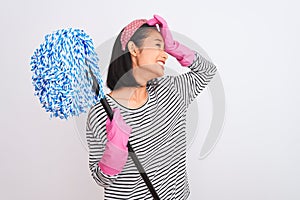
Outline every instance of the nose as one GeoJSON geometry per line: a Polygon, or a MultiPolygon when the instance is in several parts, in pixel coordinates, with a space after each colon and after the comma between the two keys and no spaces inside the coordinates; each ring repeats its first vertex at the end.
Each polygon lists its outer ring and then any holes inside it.
{"type": "Polygon", "coordinates": [[[165,59],[166,61],[168,59],[168,55],[163,49],[161,52],[161,57],[165,59]]]}

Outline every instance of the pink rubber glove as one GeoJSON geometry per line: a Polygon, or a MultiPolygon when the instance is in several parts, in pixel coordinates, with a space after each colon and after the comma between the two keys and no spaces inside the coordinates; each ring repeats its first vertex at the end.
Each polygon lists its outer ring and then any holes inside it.
{"type": "Polygon", "coordinates": [[[107,117],[106,123],[107,139],[106,147],[103,155],[101,159],[98,164],[103,173],[110,175],[115,175],[120,173],[126,163],[128,156],[128,152],[127,145],[130,134],[132,130],[130,126],[126,124],[121,115],[119,109],[113,109],[114,113],[112,121],[107,117]]]}
{"type": "Polygon", "coordinates": [[[147,24],[151,26],[158,24],[160,28],[160,32],[163,38],[164,38],[165,46],[165,51],[177,59],[182,66],[190,66],[193,62],[195,55],[194,51],[174,40],[173,39],[172,35],[169,29],[166,21],[161,17],[157,15],[153,15],[155,17],[147,21],[147,24]]]}

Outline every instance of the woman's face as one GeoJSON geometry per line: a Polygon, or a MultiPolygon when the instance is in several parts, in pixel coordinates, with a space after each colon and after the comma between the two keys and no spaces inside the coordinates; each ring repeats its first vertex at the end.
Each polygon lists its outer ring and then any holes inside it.
{"type": "Polygon", "coordinates": [[[154,78],[160,77],[164,75],[164,66],[166,61],[168,57],[167,53],[164,50],[164,41],[161,35],[158,31],[154,30],[150,30],[148,37],[145,38],[141,47],[140,48],[136,48],[135,51],[136,55],[132,57],[133,59],[133,73],[135,77],[138,82],[141,82],[148,81],[154,78]],[[139,81],[139,79],[143,79],[141,80],[139,81]]]}

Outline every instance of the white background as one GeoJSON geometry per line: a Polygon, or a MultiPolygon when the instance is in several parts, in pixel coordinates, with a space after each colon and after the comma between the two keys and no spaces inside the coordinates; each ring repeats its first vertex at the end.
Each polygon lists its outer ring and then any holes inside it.
{"type": "MultiPolygon", "coordinates": [[[[300,41],[300,29],[299,2],[290,0],[218,1],[142,1],[138,0],[118,1],[113,0],[107,1],[63,1],[59,0],[45,1],[34,0],[20,1],[1,1],[0,16],[1,24],[0,39],[1,57],[0,61],[1,71],[0,76],[1,95],[0,186],[0,199],[11,200],[55,199],[60,200],[70,199],[75,200],[87,199],[91,200],[102,199],[103,191],[92,179],[88,167],[88,155],[75,131],[73,121],[49,120],[49,115],[42,110],[37,98],[33,94],[29,62],[34,50],[42,42],[44,35],[61,28],[74,27],[83,29],[94,39],[95,47],[118,33],[122,27],[137,18],[151,18],[155,12],[165,18],[172,29],[185,35],[195,41],[202,47],[217,66],[224,85],[226,97],[226,119],[221,138],[212,153],[202,161],[198,159],[200,151],[196,141],[188,153],[188,157],[191,192],[190,199],[213,200],[268,200],[293,200],[300,199],[300,134],[299,121],[300,83],[298,77],[300,73],[299,49],[300,41]]],[[[202,98],[208,95],[206,90],[202,98]]]]}

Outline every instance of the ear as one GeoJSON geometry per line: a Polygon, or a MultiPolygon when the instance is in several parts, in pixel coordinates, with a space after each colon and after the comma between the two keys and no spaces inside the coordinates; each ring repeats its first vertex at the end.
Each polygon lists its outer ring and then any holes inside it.
{"type": "Polygon", "coordinates": [[[133,43],[135,42],[129,41],[127,45],[129,46],[127,46],[129,51],[132,56],[136,56],[137,55],[137,51],[138,49],[136,45],[133,43]]]}

